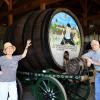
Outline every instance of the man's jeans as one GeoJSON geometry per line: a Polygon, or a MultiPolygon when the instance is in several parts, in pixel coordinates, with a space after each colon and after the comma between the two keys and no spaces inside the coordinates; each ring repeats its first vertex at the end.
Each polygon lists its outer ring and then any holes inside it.
{"type": "Polygon", "coordinates": [[[13,82],[0,82],[0,100],[18,100],[17,97],[17,91],[16,82],[15,81],[13,82]],[[9,95],[8,96],[8,94],[9,94],[9,95]]]}
{"type": "Polygon", "coordinates": [[[95,83],[95,100],[100,100],[100,72],[96,72],[95,83]]]}

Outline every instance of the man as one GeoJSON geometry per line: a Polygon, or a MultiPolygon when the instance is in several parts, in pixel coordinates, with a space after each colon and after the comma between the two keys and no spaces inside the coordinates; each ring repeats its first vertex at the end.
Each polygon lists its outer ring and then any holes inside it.
{"type": "Polygon", "coordinates": [[[95,82],[95,100],[100,100],[100,46],[99,41],[95,40],[92,40],[91,43],[91,47],[92,49],[88,51],[88,52],[83,55],[82,54],[82,59],[87,61],[87,66],[90,66],[92,63],[94,66],[96,71],[95,82]]]}

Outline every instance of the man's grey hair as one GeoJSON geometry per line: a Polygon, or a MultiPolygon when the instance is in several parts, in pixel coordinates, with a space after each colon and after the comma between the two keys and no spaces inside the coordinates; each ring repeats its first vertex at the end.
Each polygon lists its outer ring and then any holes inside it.
{"type": "Polygon", "coordinates": [[[91,45],[95,44],[99,45],[99,41],[97,40],[92,40],[91,43],[91,45]]]}

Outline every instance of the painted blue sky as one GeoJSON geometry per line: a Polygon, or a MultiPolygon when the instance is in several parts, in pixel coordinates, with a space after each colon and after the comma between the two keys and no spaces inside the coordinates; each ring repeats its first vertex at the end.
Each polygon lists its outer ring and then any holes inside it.
{"type": "Polygon", "coordinates": [[[64,25],[65,26],[69,23],[71,26],[71,28],[75,28],[78,29],[77,25],[75,21],[72,16],[64,12],[59,12],[61,13],[58,13],[54,16],[52,20],[52,24],[56,23],[56,19],[58,21],[58,25],[64,25]]]}

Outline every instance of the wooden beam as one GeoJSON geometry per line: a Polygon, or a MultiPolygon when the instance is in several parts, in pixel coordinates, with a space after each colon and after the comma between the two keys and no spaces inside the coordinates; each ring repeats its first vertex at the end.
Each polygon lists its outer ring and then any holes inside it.
{"type": "MultiPolygon", "coordinates": [[[[93,20],[99,20],[100,18],[100,14],[96,15],[89,16],[87,17],[87,21],[93,21],[91,20],[95,21],[93,20]]],[[[83,20],[85,19],[81,18],[79,20],[82,25],[83,25],[83,20]]]]}
{"type": "MultiPolygon", "coordinates": [[[[6,12],[8,12],[12,11],[12,7],[13,3],[12,5],[12,0],[4,0],[4,1],[7,5],[8,11],[6,12]]],[[[8,25],[11,25],[13,22],[13,15],[14,14],[11,13],[7,14],[8,18],[8,25]]]]}
{"type": "Polygon", "coordinates": [[[87,20],[89,21],[93,20],[100,19],[100,14],[97,15],[89,16],[87,20]]]}
{"type": "Polygon", "coordinates": [[[9,6],[10,4],[9,0],[4,0],[7,5],[9,6]]]}
{"type": "MultiPolygon", "coordinates": [[[[14,8],[11,10],[3,12],[0,12],[0,18],[1,20],[4,16],[8,16],[10,14],[17,15],[22,14],[28,12],[32,10],[39,9],[40,5],[40,2],[39,0],[30,0],[30,2],[24,3],[23,4],[23,5],[18,6],[15,8],[14,8]]],[[[100,18],[100,15],[98,14],[99,15],[87,16],[88,11],[87,10],[88,10],[87,7],[87,2],[86,1],[88,0],[83,1],[85,0],[79,0],[83,3],[81,3],[83,11],[82,10],[82,12],[80,12],[76,11],[75,13],[78,13],[76,12],[80,13],[81,14],[83,12],[83,18],[82,17],[81,21],[85,20],[84,24],[87,25],[87,21],[89,20],[93,20],[97,18],[100,18]],[[86,5],[84,4],[86,3],[86,5]],[[85,8],[84,6],[85,5],[85,8]],[[86,9],[86,12],[85,10],[86,9]]],[[[46,1],[45,5],[42,5],[41,3],[41,9],[47,8],[45,7],[48,5],[50,5],[54,3],[55,5],[57,1],[58,2],[65,1],[63,0],[44,0],[46,1]]],[[[74,11],[74,8],[70,9],[69,7],[70,10],[74,11]]],[[[41,2],[45,2],[43,1],[41,1],[41,2]]],[[[83,22],[82,23],[83,25],[83,22]]]]}
{"type": "Polygon", "coordinates": [[[65,1],[63,0],[46,0],[46,5],[48,5],[58,2],[65,1]]]}
{"type": "Polygon", "coordinates": [[[82,13],[83,17],[83,24],[86,28],[87,26],[87,20],[88,22],[87,17],[88,10],[87,5],[87,0],[80,0],[80,3],[82,7],[83,15],[82,13]]]}
{"type": "Polygon", "coordinates": [[[45,10],[46,8],[46,0],[40,0],[40,8],[41,10],[45,10]]]}
{"type": "MultiPolygon", "coordinates": [[[[14,24],[13,23],[13,14],[11,12],[8,16],[8,25],[14,24]]],[[[8,11],[8,12],[13,10],[12,5],[12,0],[9,0],[8,11]]]]}
{"type": "Polygon", "coordinates": [[[4,16],[8,16],[9,14],[18,15],[18,14],[22,14],[22,13],[29,12],[30,10],[33,10],[37,8],[39,8],[39,1],[38,0],[35,0],[35,1],[34,0],[31,0],[31,2],[28,2],[20,6],[17,7],[17,8],[13,8],[12,10],[3,12],[0,14],[0,19],[2,19],[4,16]],[[33,2],[32,2],[33,1],[33,2]]]}
{"type": "MultiPolygon", "coordinates": [[[[26,3],[22,5],[17,7],[18,8],[13,8],[12,10],[3,12],[0,14],[0,19],[4,17],[4,16],[8,16],[8,14],[9,14],[13,13],[11,14],[16,15],[23,13],[28,12],[32,10],[39,9],[40,5],[40,4],[39,0],[31,0],[31,1],[26,3]]],[[[47,0],[49,1],[46,0],[46,3],[44,4],[49,5],[57,2],[64,1],[62,0],[47,0]]]]}

